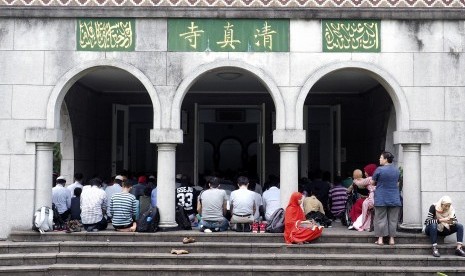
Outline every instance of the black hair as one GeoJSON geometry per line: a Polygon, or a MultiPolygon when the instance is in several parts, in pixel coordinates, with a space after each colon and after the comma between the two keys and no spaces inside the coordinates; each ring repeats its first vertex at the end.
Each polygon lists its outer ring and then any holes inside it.
{"type": "Polygon", "coordinates": [[[74,174],[74,179],[77,181],[81,181],[83,178],[83,174],[79,172],[78,172],[74,174]]]}
{"type": "Polygon", "coordinates": [[[89,185],[94,186],[96,186],[101,187],[102,185],[102,180],[98,178],[91,178],[93,179],[89,180],[89,185]]]}
{"type": "Polygon", "coordinates": [[[123,182],[123,181],[119,179],[115,179],[114,182],[115,183],[119,184],[120,186],[123,182]]]}
{"type": "Polygon", "coordinates": [[[64,179],[57,179],[56,182],[58,184],[65,184],[66,182],[66,180],[64,179]]]}
{"type": "Polygon", "coordinates": [[[209,178],[207,182],[208,182],[211,188],[217,188],[219,185],[219,179],[216,177],[212,177],[210,178],[209,178]]]}
{"type": "Polygon", "coordinates": [[[82,189],[78,187],[79,188],[75,188],[74,190],[74,194],[76,197],[80,197],[81,193],[82,193],[82,189]]]}
{"type": "Polygon", "coordinates": [[[385,151],[381,153],[381,154],[385,160],[386,159],[389,162],[387,163],[392,163],[394,158],[394,155],[392,153],[385,151]]]}
{"type": "Polygon", "coordinates": [[[249,179],[247,177],[243,176],[239,176],[237,180],[238,185],[241,186],[249,184],[249,179]]]}

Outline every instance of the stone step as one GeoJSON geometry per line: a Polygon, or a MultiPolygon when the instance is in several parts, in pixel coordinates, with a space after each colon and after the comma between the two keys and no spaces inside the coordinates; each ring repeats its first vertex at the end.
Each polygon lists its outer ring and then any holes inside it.
{"type": "Polygon", "coordinates": [[[449,276],[464,275],[465,271],[465,267],[446,266],[448,267],[438,266],[431,267],[413,266],[409,267],[397,266],[378,267],[360,266],[303,266],[287,265],[277,266],[245,265],[241,266],[233,265],[166,265],[124,265],[106,264],[102,265],[80,264],[73,265],[67,264],[56,264],[49,266],[24,266],[0,267],[0,274],[7,275],[57,275],[80,276],[84,274],[87,276],[126,275],[136,276],[141,275],[203,275],[236,275],[241,274],[241,276],[264,275],[281,275],[285,274],[298,275],[308,275],[312,274],[321,275],[351,275],[364,276],[381,275],[385,276],[412,275],[436,275],[439,271],[449,276]]]}
{"type": "MultiPolygon", "coordinates": [[[[193,253],[216,253],[227,254],[231,253],[250,254],[258,254],[262,253],[267,254],[345,254],[350,251],[353,254],[371,254],[378,255],[382,254],[421,255],[431,255],[431,245],[427,244],[402,244],[378,246],[373,243],[350,243],[346,244],[336,243],[313,243],[301,245],[289,245],[282,243],[269,243],[207,242],[197,242],[189,244],[182,244],[182,242],[82,242],[75,241],[57,242],[8,242],[0,242],[0,254],[41,253],[75,252],[128,253],[163,253],[170,252],[172,248],[179,249],[185,249],[193,253]]],[[[439,248],[442,255],[454,255],[454,244],[440,244],[439,248]]]]}
{"type": "MultiPolygon", "coordinates": [[[[231,253],[250,254],[263,253],[270,254],[274,253],[279,254],[307,254],[311,253],[318,254],[345,254],[349,252],[352,254],[401,254],[405,255],[414,254],[422,254],[427,255],[431,254],[431,246],[424,244],[412,244],[388,246],[389,245],[380,246],[370,243],[352,243],[348,244],[332,243],[318,243],[299,245],[292,245],[273,243],[233,243],[225,242],[221,243],[199,242],[191,244],[183,244],[179,242],[164,242],[160,243],[154,242],[88,242],[84,243],[76,242],[62,242],[60,245],[60,252],[90,252],[151,253],[161,253],[170,252],[172,248],[179,249],[184,249],[194,253],[207,253],[226,254],[231,253]]],[[[454,245],[449,244],[439,246],[441,253],[448,255],[454,254],[454,245]]]]}
{"type": "MultiPolygon", "coordinates": [[[[132,242],[172,242],[181,241],[183,237],[189,236],[194,238],[198,241],[219,242],[223,242],[226,240],[230,242],[271,243],[284,243],[283,234],[261,233],[241,233],[230,231],[218,233],[203,233],[194,230],[190,231],[180,231],[147,233],[124,233],[107,230],[98,232],[78,232],[68,234],[64,232],[49,232],[42,234],[32,231],[15,231],[11,233],[9,240],[21,242],[31,241],[38,242],[67,241],[109,241],[132,242]]],[[[314,243],[366,243],[375,241],[373,232],[364,232],[350,231],[346,229],[336,228],[324,229],[323,235],[314,243]]],[[[396,239],[396,244],[429,244],[429,238],[422,234],[399,233],[396,239]]]]}
{"type": "MultiPolygon", "coordinates": [[[[103,255],[95,256],[95,253],[73,253],[69,252],[57,254],[57,263],[66,264],[117,264],[140,265],[213,265],[219,264],[230,265],[261,265],[265,266],[284,265],[291,264],[301,266],[340,266],[347,263],[347,254],[252,254],[248,255],[240,254],[230,254],[220,255],[212,253],[191,253],[184,255],[175,255],[167,253],[138,254],[118,253],[110,253],[103,255]]],[[[404,266],[455,266],[460,267],[465,266],[463,257],[453,256],[444,256],[441,258],[436,258],[429,255],[382,255],[358,254],[355,260],[350,260],[352,265],[359,266],[391,266],[395,265],[404,266]]]]}
{"type": "Polygon", "coordinates": [[[28,266],[62,264],[84,264],[147,265],[214,265],[218,264],[233,265],[248,265],[277,266],[290,264],[301,266],[341,266],[349,264],[356,266],[391,266],[395,265],[400,266],[453,266],[460,267],[464,266],[463,257],[453,256],[443,256],[440,258],[436,258],[429,255],[413,255],[385,254],[381,255],[363,254],[357,254],[355,258],[348,259],[347,254],[252,254],[248,255],[240,254],[227,254],[221,255],[210,253],[191,253],[184,255],[175,255],[168,253],[115,253],[95,254],[95,252],[83,252],[81,253],[69,252],[63,253],[48,253],[6,254],[0,255],[0,266],[28,266]]]}

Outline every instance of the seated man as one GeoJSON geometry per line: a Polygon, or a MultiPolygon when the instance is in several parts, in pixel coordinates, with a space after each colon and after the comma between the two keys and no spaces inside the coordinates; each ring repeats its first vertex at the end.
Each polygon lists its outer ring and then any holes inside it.
{"type": "Polygon", "coordinates": [[[281,208],[280,194],[279,183],[277,182],[271,182],[270,184],[270,188],[263,193],[263,205],[265,212],[265,218],[268,222],[269,221],[271,216],[277,209],[281,208]]]}
{"type": "Polygon", "coordinates": [[[249,181],[247,177],[243,176],[240,176],[237,181],[239,189],[232,192],[230,197],[231,215],[232,213],[231,223],[236,225],[236,230],[240,232],[250,232],[250,224],[254,222],[254,214],[257,209],[255,201],[255,192],[248,190],[249,181]]]}
{"type": "Polygon", "coordinates": [[[134,195],[130,193],[132,186],[130,183],[123,182],[122,191],[113,195],[110,200],[109,207],[109,212],[112,217],[112,224],[116,231],[129,232],[134,232],[136,229],[136,223],[134,220],[136,214],[137,208],[137,201],[134,195]]]}
{"type": "Polygon", "coordinates": [[[200,194],[198,199],[197,210],[199,215],[201,215],[200,228],[200,232],[225,231],[229,228],[229,224],[228,220],[224,216],[227,210],[226,206],[227,204],[227,196],[225,190],[218,189],[219,185],[219,179],[216,177],[212,177],[207,182],[209,189],[200,194]]]}
{"type": "Polygon", "coordinates": [[[197,207],[197,200],[199,192],[195,189],[192,184],[191,185],[185,175],[181,180],[181,186],[176,189],[176,203],[181,206],[183,206],[184,210],[188,217],[190,221],[192,226],[197,226],[195,222],[196,213],[197,207]]]}
{"type": "Polygon", "coordinates": [[[60,223],[65,223],[68,219],[70,212],[69,210],[71,206],[71,199],[72,195],[68,189],[64,187],[66,181],[65,177],[61,176],[59,176],[56,180],[56,186],[52,188],[52,202],[56,207],[60,216],[60,218],[62,222],[60,223]]]}
{"type": "Polygon", "coordinates": [[[105,191],[101,189],[102,183],[101,179],[94,178],[89,181],[90,188],[84,188],[81,195],[80,206],[81,204],[81,217],[82,223],[84,227],[87,231],[97,231],[106,229],[108,224],[106,219],[104,215],[106,211],[107,204],[105,191]]]}
{"type": "Polygon", "coordinates": [[[315,193],[312,189],[311,192],[310,190],[311,196],[304,199],[303,204],[304,212],[308,220],[313,219],[320,224],[325,227],[331,227],[331,221],[327,216],[326,218],[325,212],[323,206],[323,204],[316,198],[315,193]]]}

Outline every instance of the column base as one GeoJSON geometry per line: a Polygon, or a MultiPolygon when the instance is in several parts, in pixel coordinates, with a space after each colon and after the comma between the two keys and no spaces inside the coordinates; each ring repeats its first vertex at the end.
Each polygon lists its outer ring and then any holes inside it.
{"type": "Polygon", "coordinates": [[[421,233],[423,228],[423,225],[419,224],[413,224],[403,223],[398,226],[399,231],[403,232],[414,233],[421,233]]]}
{"type": "Polygon", "coordinates": [[[176,222],[160,222],[158,228],[159,226],[159,230],[163,232],[174,231],[179,230],[178,225],[176,222]]]}

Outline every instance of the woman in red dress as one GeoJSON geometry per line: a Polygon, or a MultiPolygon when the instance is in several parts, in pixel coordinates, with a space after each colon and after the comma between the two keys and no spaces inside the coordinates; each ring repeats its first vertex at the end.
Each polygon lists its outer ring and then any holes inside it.
{"type": "Polygon", "coordinates": [[[319,226],[313,222],[306,220],[304,213],[301,207],[302,199],[302,194],[298,192],[294,192],[291,196],[290,200],[285,212],[285,227],[284,236],[286,243],[290,244],[293,243],[301,244],[307,242],[309,242],[321,236],[323,230],[323,226],[319,226]]]}

